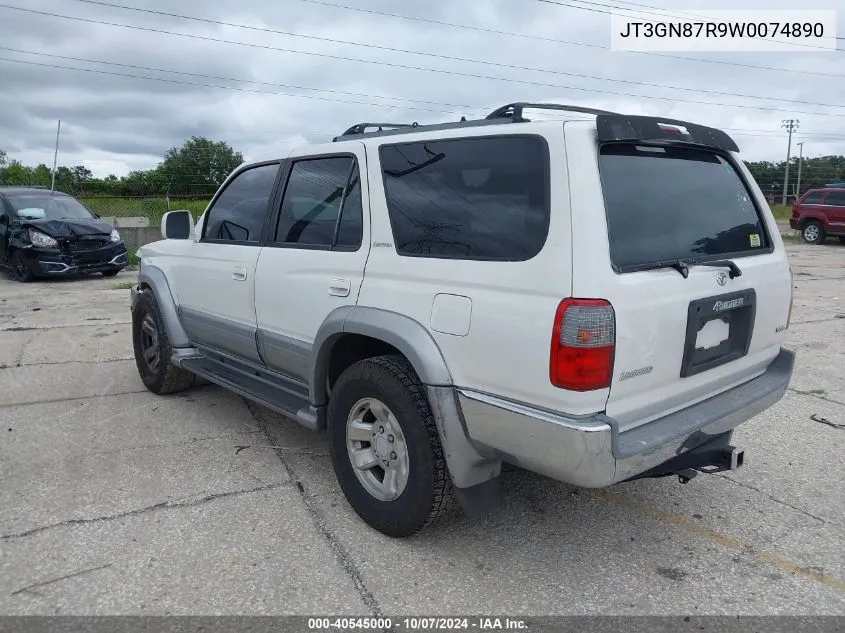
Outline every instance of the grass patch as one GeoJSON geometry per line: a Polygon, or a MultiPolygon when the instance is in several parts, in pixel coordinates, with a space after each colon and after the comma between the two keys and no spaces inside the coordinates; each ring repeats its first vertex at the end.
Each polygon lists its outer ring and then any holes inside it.
{"type": "Polygon", "coordinates": [[[777,221],[785,222],[788,221],[792,214],[792,207],[787,205],[778,204],[769,205],[774,216],[777,221]]]}
{"type": "Polygon", "coordinates": [[[827,392],[823,389],[814,389],[812,390],[807,391],[804,393],[811,395],[823,395],[827,392]]]}
{"type": "Polygon", "coordinates": [[[126,281],[124,282],[117,283],[112,286],[112,289],[117,290],[127,290],[132,288],[135,283],[134,281],[126,281]]]}
{"type": "Polygon", "coordinates": [[[136,253],[141,246],[135,245],[126,244],[128,265],[133,266],[139,266],[139,259],[136,253]]]}

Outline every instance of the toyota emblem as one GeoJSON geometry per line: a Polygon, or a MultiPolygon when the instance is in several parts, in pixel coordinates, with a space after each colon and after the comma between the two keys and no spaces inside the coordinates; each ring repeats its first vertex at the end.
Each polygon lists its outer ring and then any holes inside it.
{"type": "Polygon", "coordinates": [[[716,275],[716,283],[720,286],[725,286],[727,282],[727,276],[725,273],[721,272],[716,275]]]}

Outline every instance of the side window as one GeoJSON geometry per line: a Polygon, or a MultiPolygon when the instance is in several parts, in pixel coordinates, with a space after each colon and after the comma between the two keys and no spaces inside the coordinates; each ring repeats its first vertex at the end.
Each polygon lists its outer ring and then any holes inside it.
{"type": "Polygon", "coordinates": [[[823,192],[818,191],[809,194],[802,202],[801,204],[821,204],[823,195],[823,192]]]}
{"type": "Polygon", "coordinates": [[[832,191],[827,194],[826,203],[827,205],[838,206],[845,206],[845,192],[841,191],[832,191]]]}
{"type": "Polygon", "coordinates": [[[272,191],[279,168],[279,164],[269,164],[248,169],[242,172],[232,180],[220,195],[209,210],[204,231],[204,239],[246,242],[258,242],[272,191]]]}
{"type": "Polygon", "coordinates": [[[549,223],[548,149],[540,137],[515,136],[484,137],[389,145],[379,148],[388,210],[397,251],[401,255],[435,258],[499,261],[524,261],[538,254],[546,241],[549,223]]]}
{"type": "Polygon", "coordinates": [[[357,163],[353,157],[334,157],[328,158],[299,160],[293,164],[285,190],[274,241],[280,243],[337,248],[356,248],[361,245],[363,230],[362,204],[360,180],[357,163]]]}

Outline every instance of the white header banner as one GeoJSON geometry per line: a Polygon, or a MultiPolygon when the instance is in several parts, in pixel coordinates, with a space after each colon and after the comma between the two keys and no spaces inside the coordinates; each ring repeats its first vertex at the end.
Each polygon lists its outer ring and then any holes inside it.
{"type": "Polygon", "coordinates": [[[836,50],[836,11],[832,10],[713,10],[697,10],[645,11],[642,17],[633,17],[630,10],[624,15],[614,12],[611,16],[611,50],[618,51],[713,52],[823,52],[836,50]]]}

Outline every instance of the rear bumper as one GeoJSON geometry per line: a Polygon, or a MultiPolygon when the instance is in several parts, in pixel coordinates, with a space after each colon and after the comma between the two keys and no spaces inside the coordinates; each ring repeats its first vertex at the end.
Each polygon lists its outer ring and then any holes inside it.
{"type": "Polygon", "coordinates": [[[121,241],[103,248],[88,251],[70,252],[64,252],[58,249],[33,247],[25,250],[25,262],[35,274],[45,276],[69,276],[82,273],[111,271],[124,268],[128,263],[128,254],[125,246],[121,241]]]}
{"type": "Polygon", "coordinates": [[[783,397],[792,375],[795,353],[784,348],[761,376],[692,406],[622,433],[613,419],[601,414],[583,418],[570,418],[475,392],[458,389],[458,397],[468,437],[479,453],[486,458],[504,461],[567,483],[589,488],[599,488],[632,478],[727,433],[771,406],[783,397]]]}

